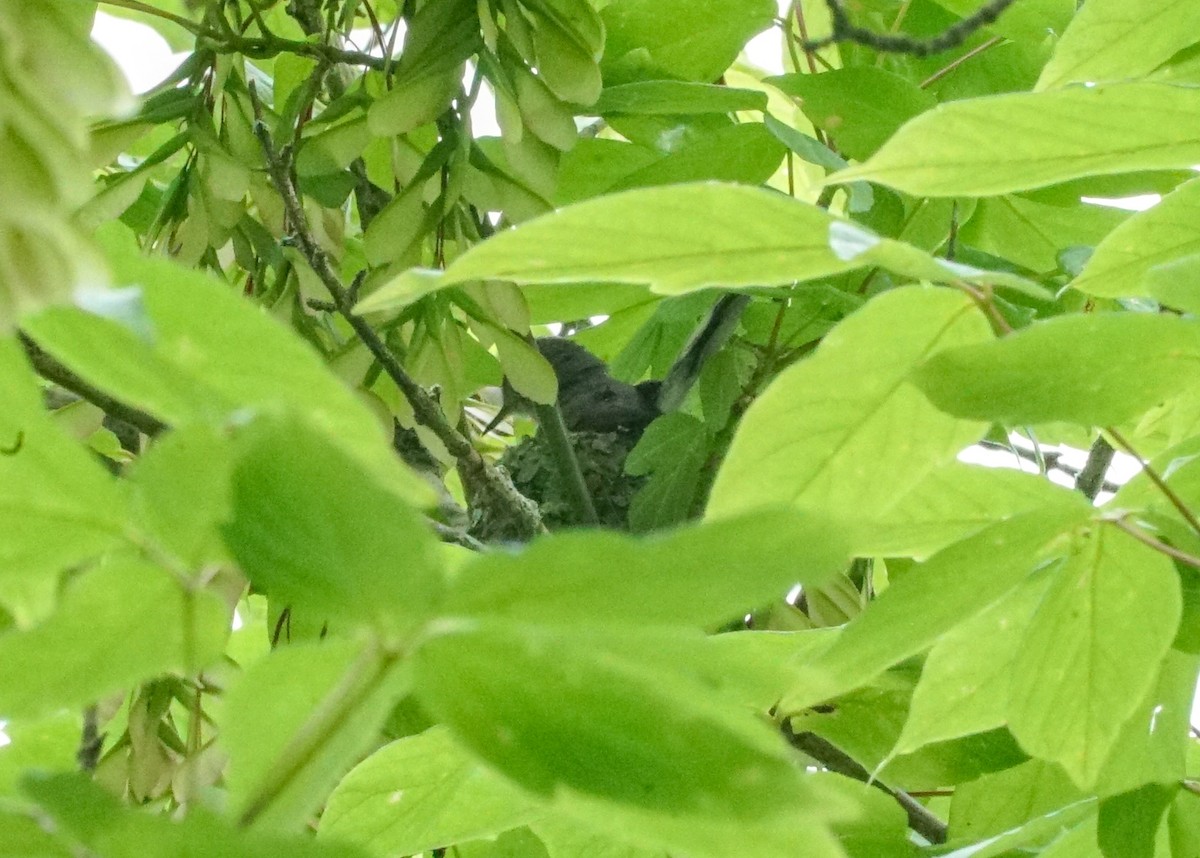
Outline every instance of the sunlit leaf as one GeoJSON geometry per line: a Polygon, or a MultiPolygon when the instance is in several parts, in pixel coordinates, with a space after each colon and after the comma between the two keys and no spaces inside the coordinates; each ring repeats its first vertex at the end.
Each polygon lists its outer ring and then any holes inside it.
{"type": "Polygon", "coordinates": [[[170,573],[141,561],[116,559],[79,577],[66,592],[56,613],[27,631],[10,631],[0,636],[0,717],[31,716],[65,707],[82,707],[126,686],[175,670],[194,671],[210,663],[221,651],[228,633],[229,610],[210,592],[190,592],[170,573]]]}
{"type": "Polygon", "coordinates": [[[265,421],[250,428],[232,475],[232,518],[222,529],[227,546],[251,580],[275,599],[295,604],[331,618],[370,623],[381,629],[406,628],[428,616],[442,588],[440,564],[433,540],[417,512],[378,482],[370,473],[314,432],[295,421],[265,421]]]}
{"type": "Polygon", "coordinates": [[[707,515],[721,516],[771,503],[787,503],[820,511],[839,521],[883,515],[911,488],[982,434],[982,425],[941,416],[908,381],[909,373],[933,352],[988,338],[988,324],[970,301],[957,292],[913,287],[880,295],[829,333],[814,356],[782,372],[746,413],[712,490],[707,515]]]}
{"type": "Polygon", "coordinates": [[[1200,7],[1187,0],[1089,0],[1075,15],[1059,41],[1038,82],[1037,89],[1049,89],[1075,82],[1094,83],[1139,77],[1153,70],[1178,51],[1196,42],[1195,34],[1200,28],[1200,7]]]}
{"type": "Polygon", "coordinates": [[[475,838],[488,837],[540,818],[545,812],[534,799],[468,754],[445,727],[436,726],[421,734],[396,740],[365,759],[337,785],[323,814],[319,835],[360,845],[377,853],[406,855],[475,838]]]}
{"type": "Polygon", "coordinates": [[[1065,421],[1094,426],[1113,425],[1139,415],[1192,383],[1200,357],[1200,326],[1193,320],[1138,312],[1062,316],[1038,323],[1001,339],[946,350],[930,358],[915,374],[914,381],[936,406],[959,417],[991,420],[1013,424],[1065,421]]]}
{"type": "Polygon", "coordinates": [[[663,536],[638,539],[603,533],[562,534],[540,540],[520,554],[493,554],[478,558],[460,572],[447,599],[446,612],[572,625],[583,623],[627,623],[640,626],[655,625],[709,626],[729,620],[784,594],[795,582],[819,583],[839,571],[849,554],[836,529],[818,515],[770,509],[724,521],[689,526],[663,536]]]}
{"type": "MultiPolygon", "coordinates": [[[[1200,253],[1200,240],[1194,232],[1195,219],[1200,213],[1200,180],[1193,180],[1180,186],[1150,209],[1133,215],[1098,244],[1080,275],[1071,282],[1073,287],[1089,294],[1111,297],[1131,297],[1151,294],[1147,277],[1153,269],[1192,254],[1200,253]]],[[[1180,277],[1179,287],[1185,291],[1189,284],[1180,277]]]]}
{"type": "Polygon", "coordinates": [[[1060,763],[1080,788],[1093,785],[1123,725],[1153,684],[1159,664],[1174,637],[1181,610],[1178,578],[1169,559],[1112,527],[1102,527],[1082,538],[1039,606],[1012,671],[1013,680],[1009,713],[1010,728],[1029,754],[1060,763]]]}
{"type": "Polygon", "coordinates": [[[868,179],[918,196],[993,195],[1041,187],[1083,176],[1188,166],[1200,162],[1200,89],[1151,83],[1124,83],[1032,93],[1004,94],[943,104],[911,120],[865,163],[834,174],[829,183],[868,179]]]}
{"type": "Polygon", "coordinates": [[[231,808],[239,815],[252,814],[255,825],[277,830],[300,830],[340,776],[369,748],[388,712],[403,694],[408,681],[401,668],[361,644],[346,639],[281,647],[251,666],[228,690],[220,724],[222,743],[229,755],[227,775],[231,808]],[[330,719],[322,732],[313,733],[313,721],[323,716],[330,719]],[[338,706],[346,708],[341,718],[330,714],[338,706]]]}

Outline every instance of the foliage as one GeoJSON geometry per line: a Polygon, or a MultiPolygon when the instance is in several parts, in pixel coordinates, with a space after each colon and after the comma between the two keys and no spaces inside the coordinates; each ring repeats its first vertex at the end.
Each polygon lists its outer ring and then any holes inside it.
{"type": "Polygon", "coordinates": [[[0,855],[459,856],[466,858],[1015,855],[1193,858],[1200,853],[1200,747],[1188,715],[1200,665],[1200,322],[1200,178],[1200,7],[1191,0],[868,0],[795,0],[778,19],[770,0],[104,0],[103,8],[151,25],[187,53],[174,75],[134,102],[87,34],[96,2],[1,0],[0,34],[0,711],[10,743],[0,750],[0,855]],[[628,383],[663,378],[706,343],[674,406],[641,434],[555,436],[558,377],[531,340],[558,322],[628,383]],[[478,433],[493,411],[482,392],[505,379],[535,404],[542,431],[533,441],[478,433]],[[965,464],[958,454],[979,443],[1023,449],[1036,474],[965,464]],[[1096,503],[1115,447],[1144,461],[1140,474],[1096,503]],[[754,68],[743,48],[761,31],[773,31],[785,74],[754,68]],[[1137,214],[1084,201],[1153,192],[1163,202],[1137,214]],[[1069,470],[1054,445],[1089,449],[1087,465],[1069,470]],[[494,93],[498,134],[483,130],[482,93],[494,93]],[[608,526],[545,532],[598,515],[608,526]]]}

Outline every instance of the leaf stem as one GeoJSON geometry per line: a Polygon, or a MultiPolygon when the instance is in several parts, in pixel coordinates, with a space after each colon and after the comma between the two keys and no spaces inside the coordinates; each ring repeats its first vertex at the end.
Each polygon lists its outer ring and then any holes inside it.
{"type": "Polygon", "coordinates": [[[1146,475],[1179,513],[1195,533],[1200,534],[1200,522],[1179,496],[1166,482],[1153,466],[1140,455],[1124,437],[1112,427],[1106,427],[1105,431],[1130,455],[1136,459],[1146,475]]]}
{"type": "Polygon", "coordinates": [[[904,810],[908,818],[908,826],[932,844],[945,843],[948,837],[948,826],[910,794],[904,791],[890,787],[872,777],[868,770],[850,756],[824,738],[812,732],[793,732],[790,725],[785,724],[783,728],[784,735],[792,746],[806,754],[831,771],[875,787],[892,797],[904,810]]]}
{"type": "Polygon", "coordinates": [[[322,700],[283,749],[276,764],[269,771],[266,779],[238,818],[238,825],[244,827],[253,824],[292,783],[297,776],[314,759],[325,743],[331,740],[354,711],[375,691],[397,659],[397,655],[381,649],[377,642],[372,642],[364,650],[337,683],[322,700]]]}
{"type": "Polygon", "coordinates": [[[135,0],[99,0],[100,4],[136,11],[174,23],[193,34],[199,36],[209,34],[208,30],[201,25],[188,19],[135,0]]]}
{"type": "Polygon", "coordinates": [[[468,479],[476,479],[488,489],[489,496],[509,510],[519,538],[529,538],[544,531],[537,505],[520,494],[506,475],[486,461],[466,437],[452,426],[437,403],[408,373],[392,351],[375,330],[353,310],[355,287],[346,288],[310,229],[292,174],[289,146],[277,152],[263,118],[263,109],[252,81],[248,89],[255,118],[254,130],[264,153],[268,175],[280,197],[297,246],[332,298],[336,308],[412,406],[416,419],[434,433],[458,462],[468,479]]]}
{"type": "Polygon", "coordinates": [[[1170,557],[1200,570],[1200,558],[1182,551],[1154,538],[1138,527],[1130,523],[1125,516],[1118,519],[1108,519],[1112,524],[1144,544],[1170,557]]]}

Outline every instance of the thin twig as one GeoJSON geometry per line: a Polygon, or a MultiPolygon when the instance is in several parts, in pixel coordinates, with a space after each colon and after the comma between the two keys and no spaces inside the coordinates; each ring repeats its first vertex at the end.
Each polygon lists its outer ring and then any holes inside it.
{"type": "Polygon", "coordinates": [[[434,433],[470,478],[478,478],[487,488],[494,502],[503,503],[510,510],[520,538],[530,538],[543,530],[537,506],[518,492],[507,475],[487,462],[468,440],[450,424],[436,401],[408,374],[395,355],[375,330],[353,310],[353,292],[345,287],[309,227],[292,174],[289,147],[277,153],[263,118],[262,106],[253,83],[248,88],[255,117],[254,130],[263,149],[268,173],[275,188],[281,197],[294,240],[308,263],[326,288],[339,312],[412,406],[416,419],[434,433]]]}
{"type": "Polygon", "coordinates": [[[803,47],[805,51],[811,53],[836,43],[849,42],[860,44],[880,52],[908,54],[921,57],[937,54],[957,47],[977,31],[993,23],[1015,0],[994,0],[982,6],[975,12],[928,39],[916,39],[910,36],[891,33],[880,33],[852,24],[840,0],[825,0],[832,19],[832,31],[829,36],[815,40],[805,40],[803,47]]]}
{"type": "Polygon", "coordinates": [[[145,434],[152,436],[159,434],[167,428],[166,424],[155,417],[137,409],[106,394],[83,379],[55,359],[26,335],[21,333],[19,339],[33,368],[40,376],[81,397],[99,408],[107,414],[129,424],[145,434]]]}
{"type": "Polygon", "coordinates": [[[962,55],[931,75],[919,84],[919,88],[925,89],[952,72],[966,62],[1005,40],[998,36],[992,38],[962,55]]]}
{"type": "Polygon", "coordinates": [[[822,737],[812,732],[794,732],[789,725],[785,725],[783,731],[790,744],[815,760],[828,770],[851,778],[879,789],[893,798],[904,810],[908,818],[908,826],[932,844],[940,844],[946,842],[948,835],[948,825],[905,791],[890,787],[871,776],[870,772],[850,756],[822,737]]]}
{"type": "Polygon", "coordinates": [[[209,32],[205,27],[188,19],[135,0],[98,0],[103,4],[115,7],[128,9],[163,19],[174,23],[195,35],[204,35],[209,32]]]}
{"type": "Polygon", "coordinates": [[[1154,538],[1138,527],[1130,523],[1124,515],[1121,519],[1105,519],[1136,539],[1157,551],[1195,568],[1200,570],[1200,558],[1182,551],[1154,538]]]}
{"type": "Polygon", "coordinates": [[[1200,534],[1200,522],[1179,496],[1156,471],[1147,460],[1143,459],[1140,455],[1125,438],[1112,427],[1106,427],[1105,431],[1130,455],[1136,459],[1147,476],[1196,533],[1200,534]]]}
{"type": "Polygon", "coordinates": [[[100,758],[104,736],[99,732],[98,719],[98,710],[94,704],[84,709],[80,744],[76,756],[77,761],[82,771],[89,774],[95,772],[100,758]]]}

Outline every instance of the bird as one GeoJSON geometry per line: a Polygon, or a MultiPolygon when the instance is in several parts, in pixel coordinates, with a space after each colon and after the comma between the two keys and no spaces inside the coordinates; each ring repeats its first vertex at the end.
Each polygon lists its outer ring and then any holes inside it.
{"type": "MultiPolygon", "coordinates": [[[[541,337],[534,342],[554,371],[558,384],[558,405],[566,428],[573,432],[608,432],[625,431],[640,434],[660,413],[657,403],[661,382],[647,381],[632,385],[612,377],[605,362],[578,343],[561,337],[541,337]]],[[[503,404],[496,416],[482,432],[486,435],[513,412],[532,414],[536,408],[530,400],[515,391],[506,379],[502,385],[503,404]]]]}

